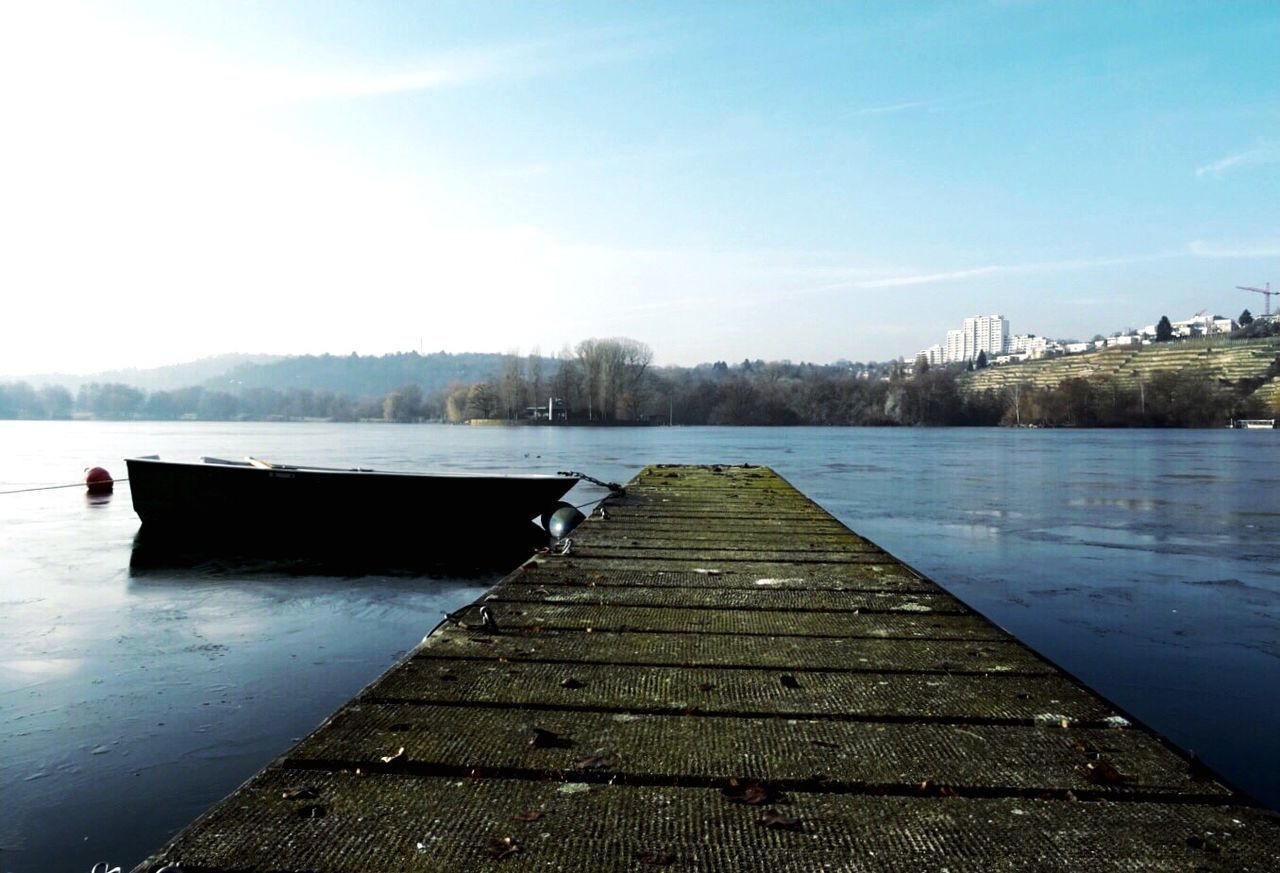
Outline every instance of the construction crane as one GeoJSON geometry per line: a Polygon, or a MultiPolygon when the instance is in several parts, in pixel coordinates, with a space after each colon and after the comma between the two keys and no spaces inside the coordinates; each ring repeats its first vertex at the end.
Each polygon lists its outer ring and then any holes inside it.
{"type": "Polygon", "coordinates": [[[1248,286],[1235,286],[1240,290],[1245,290],[1265,295],[1264,316],[1268,317],[1271,315],[1270,300],[1273,295],[1280,295],[1280,291],[1272,291],[1268,281],[1263,288],[1248,286]]]}

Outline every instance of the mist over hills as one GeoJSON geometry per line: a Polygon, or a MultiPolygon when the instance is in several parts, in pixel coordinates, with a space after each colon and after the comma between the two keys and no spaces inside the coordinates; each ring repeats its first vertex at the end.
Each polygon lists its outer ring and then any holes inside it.
{"type": "MultiPolygon", "coordinates": [[[[217,380],[236,367],[268,364],[283,359],[282,355],[232,353],[204,358],[193,361],[150,368],[128,368],[103,371],[83,375],[62,373],[40,374],[11,377],[14,381],[21,379],[36,388],[59,385],[73,392],[84,383],[119,383],[147,391],[172,390],[204,384],[217,380]]],[[[0,381],[10,381],[10,377],[3,377],[0,381]]]]}
{"type": "Polygon", "coordinates": [[[498,372],[506,356],[498,353],[451,353],[439,352],[425,355],[409,352],[375,356],[360,356],[353,353],[347,356],[321,355],[292,356],[265,362],[246,362],[229,369],[220,377],[206,381],[204,386],[232,392],[256,388],[281,390],[303,388],[356,398],[384,395],[405,384],[417,384],[426,394],[440,391],[457,382],[472,383],[487,380],[498,372]]]}
{"type": "MultiPolygon", "coordinates": [[[[433,353],[425,355],[411,352],[372,356],[305,355],[301,356],[226,354],[178,364],[142,369],[130,368],[86,374],[44,374],[20,377],[35,388],[58,385],[74,393],[81,385],[116,383],[147,391],[172,391],[196,386],[234,393],[254,389],[326,391],[353,398],[380,397],[405,384],[417,384],[426,392],[440,391],[457,382],[472,383],[487,380],[498,372],[505,355],[494,353],[433,353]]],[[[547,359],[548,372],[554,371],[554,362],[547,359]]]]}

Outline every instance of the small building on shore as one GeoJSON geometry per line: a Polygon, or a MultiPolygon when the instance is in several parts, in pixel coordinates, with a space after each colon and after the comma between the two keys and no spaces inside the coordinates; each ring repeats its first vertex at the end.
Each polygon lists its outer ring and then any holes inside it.
{"type": "Polygon", "coordinates": [[[555,422],[562,422],[567,421],[569,412],[567,403],[561,398],[550,397],[545,404],[526,407],[524,418],[532,421],[555,422]]]}

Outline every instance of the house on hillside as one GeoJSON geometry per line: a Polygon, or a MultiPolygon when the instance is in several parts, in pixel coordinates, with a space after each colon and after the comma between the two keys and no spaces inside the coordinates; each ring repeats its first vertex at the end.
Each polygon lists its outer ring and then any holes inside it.
{"type": "MultiPolygon", "coordinates": [[[[1227,334],[1239,327],[1233,319],[1215,315],[1209,315],[1203,312],[1183,320],[1171,322],[1174,338],[1188,338],[1227,334]]],[[[1148,342],[1156,337],[1156,326],[1152,324],[1142,328],[1139,332],[1148,342]]]]}
{"type": "Polygon", "coordinates": [[[1036,359],[1043,357],[1048,353],[1050,343],[1046,338],[1037,336],[1033,334],[1020,334],[1012,337],[1008,340],[1005,350],[1009,356],[1017,360],[1036,359]]]}

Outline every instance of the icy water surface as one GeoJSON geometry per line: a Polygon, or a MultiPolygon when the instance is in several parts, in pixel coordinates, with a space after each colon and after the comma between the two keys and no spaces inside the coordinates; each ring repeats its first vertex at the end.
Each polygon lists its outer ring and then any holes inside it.
{"type": "MultiPolygon", "coordinates": [[[[393,425],[0,422],[0,491],[78,480],[84,466],[101,464],[123,477],[125,455],[158,453],[173,458],[253,455],[281,461],[401,469],[554,471],[571,468],[623,482],[649,462],[767,463],[851,527],[915,567],[1273,807],[1280,802],[1280,432],[645,428],[641,429],[474,428],[393,425]]],[[[314,726],[418,642],[446,612],[472,600],[503,574],[497,569],[468,577],[380,568],[360,573],[216,555],[155,564],[132,560],[137,523],[124,483],[109,501],[94,501],[75,488],[0,496],[0,871],[86,871],[99,860],[129,868],[314,726]]],[[[582,485],[571,496],[577,503],[600,493],[582,485]]]]}

